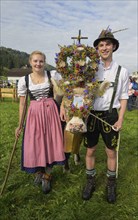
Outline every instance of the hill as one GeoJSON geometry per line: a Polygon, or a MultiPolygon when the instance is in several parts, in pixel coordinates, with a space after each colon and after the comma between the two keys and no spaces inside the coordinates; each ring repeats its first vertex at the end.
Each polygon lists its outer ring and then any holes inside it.
{"type": "MultiPolygon", "coordinates": [[[[20,51],[9,48],[8,48],[1,46],[0,49],[0,73],[1,77],[3,75],[7,75],[7,72],[11,69],[16,68],[20,68],[24,66],[29,66],[28,60],[29,56],[29,54],[25,52],[20,51]]],[[[46,69],[51,70],[51,69],[55,69],[56,68],[48,64],[46,64],[46,69]]]]}

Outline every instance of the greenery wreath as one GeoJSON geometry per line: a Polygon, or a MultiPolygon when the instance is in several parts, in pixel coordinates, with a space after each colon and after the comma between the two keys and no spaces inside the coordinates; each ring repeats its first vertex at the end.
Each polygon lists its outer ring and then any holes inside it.
{"type": "Polygon", "coordinates": [[[74,45],[64,46],[60,46],[60,52],[56,54],[55,63],[56,61],[56,68],[58,72],[62,74],[62,79],[59,83],[59,87],[63,92],[64,95],[63,100],[64,106],[66,110],[66,114],[69,120],[74,116],[77,116],[81,118],[87,118],[91,109],[92,109],[92,105],[95,95],[96,95],[99,84],[97,80],[95,80],[95,74],[98,70],[98,66],[100,58],[99,57],[98,53],[95,48],[88,46],[83,45],[85,44],[72,44],[74,45]],[[78,104],[74,104],[75,96],[77,100],[77,97],[81,98],[82,96],[82,101],[83,103],[80,107],[78,104]]]}
{"type": "Polygon", "coordinates": [[[56,67],[57,71],[61,73],[63,78],[66,79],[73,81],[76,84],[80,82],[85,81],[90,82],[94,76],[95,72],[98,70],[99,56],[95,48],[88,46],[83,45],[85,44],[72,44],[74,45],[64,46],[60,46],[60,52],[58,53],[56,53],[56,59],[55,57],[56,67]]]}

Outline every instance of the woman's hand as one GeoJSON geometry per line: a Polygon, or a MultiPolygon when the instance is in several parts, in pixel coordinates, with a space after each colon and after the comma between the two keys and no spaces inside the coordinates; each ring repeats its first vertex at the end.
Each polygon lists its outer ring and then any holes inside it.
{"type": "Polygon", "coordinates": [[[15,137],[18,138],[19,138],[20,135],[22,131],[22,128],[18,127],[15,129],[15,137]]]}
{"type": "Polygon", "coordinates": [[[60,109],[60,115],[61,121],[66,121],[66,117],[65,110],[64,106],[61,104],[60,109]]]}

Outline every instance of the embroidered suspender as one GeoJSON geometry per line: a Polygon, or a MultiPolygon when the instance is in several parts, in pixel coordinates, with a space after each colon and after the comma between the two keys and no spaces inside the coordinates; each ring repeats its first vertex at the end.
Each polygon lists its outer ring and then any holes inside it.
{"type": "Polygon", "coordinates": [[[118,68],[115,80],[113,93],[110,105],[109,110],[110,114],[112,112],[112,108],[115,96],[117,90],[118,82],[119,77],[121,69],[121,67],[119,64],[118,68]]]}

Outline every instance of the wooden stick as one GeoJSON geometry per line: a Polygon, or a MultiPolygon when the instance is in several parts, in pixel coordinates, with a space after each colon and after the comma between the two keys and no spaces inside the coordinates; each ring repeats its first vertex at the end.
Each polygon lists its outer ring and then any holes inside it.
{"type": "MultiPolygon", "coordinates": [[[[11,165],[16,148],[17,144],[17,143],[21,133],[20,133],[18,137],[16,137],[13,147],[9,162],[5,177],[4,182],[3,182],[0,194],[1,197],[3,193],[7,182],[10,170],[11,165]]],[[[22,130],[23,126],[24,123],[27,110],[28,93],[28,90],[25,98],[25,101],[22,115],[19,127],[20,130],[21,128],[22,130]]]]}

